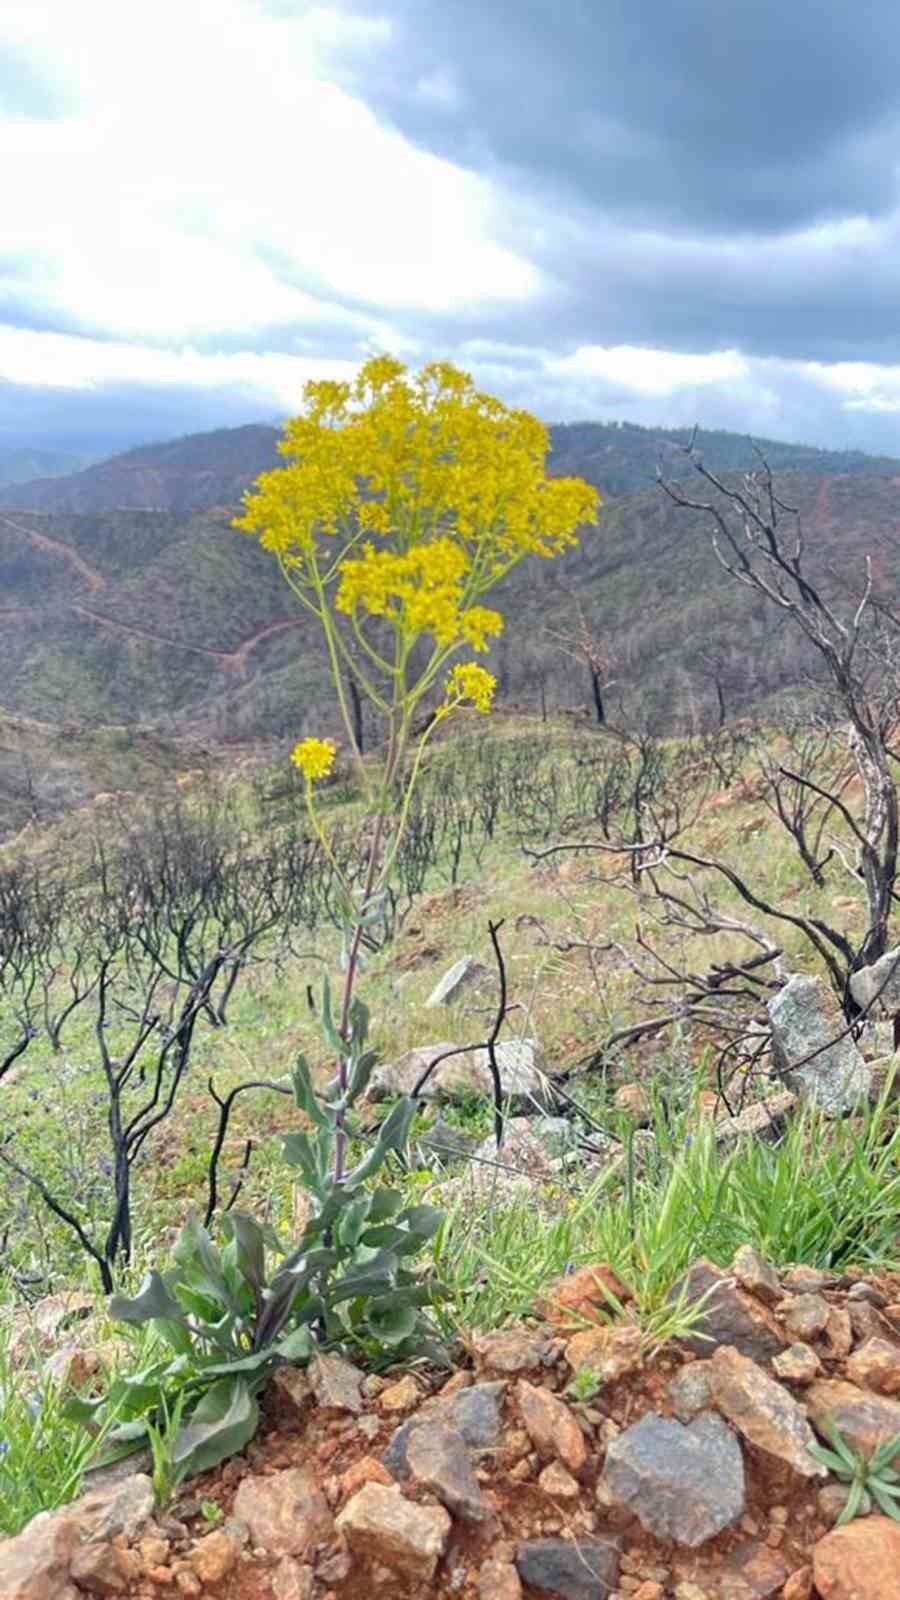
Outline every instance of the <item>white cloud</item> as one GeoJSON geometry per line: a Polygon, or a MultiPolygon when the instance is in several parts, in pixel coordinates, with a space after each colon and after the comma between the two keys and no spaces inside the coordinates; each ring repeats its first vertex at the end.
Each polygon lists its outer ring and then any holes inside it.
{"type": "Polygon", "coordinates": [[[340,320],[357,337],[378,320],[378,310],[412,309],[441,314],[470,305],[527,300],[539,290],[539,273],[500,241],[492,189],[482,179],[412,147],[397,133],[381,127],[366,106],[325,80],[327,52],[344,42],[351,21],[319,7],[288,15],[263,13],[252,0],[78,0],[14,0],[6,21],[23,45],[68,64],[78,109],[57,121],[0,124],[5,180],[1,246],[37,262],[36,298],[48,317],[69,312],[86,328],[166,343],[210,332],[340,320]]]}
{"type": "Polygon", "coordinates": [[[734,350],[701,354],[688,354],[623,345],[615,347],[581,346],[570,356],[547,360],[547,377],[576,381],[593,379],[620,385],[639,395],[669,396],[679,389],[716,384],[746,378],[747,362],[734,350]]]}
{"type": "Polygon", "coordinates": [[[302,385],[311,378],[349,379],[357,369],[354,362],[245,351],[208,354],[188,345],[178,349],[162,349],[134,343],[106,341],[0,326],[0,380],[27,387],[78,390],[97,389],[113,385],[134,384],[136,388],[160,386],[215,390],[241,390],[258,395],[261,408],[285,411],[298,407],[302,385]]]}

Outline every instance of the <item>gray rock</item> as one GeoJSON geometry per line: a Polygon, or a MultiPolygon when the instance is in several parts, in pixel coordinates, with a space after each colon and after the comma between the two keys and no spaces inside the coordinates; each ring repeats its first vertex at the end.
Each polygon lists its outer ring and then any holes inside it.
{"type": "Polygon", "coordinates": [[[132,1473],[127,1478],[95,1487],[66,1509],[68,1514],[78,1520],[82,1527],[84,1536],[95,1540],[110,1540],[120,1534],[131,1540],[140,1532],[153,1515],[155,1508],[155,1497],[151,1478],[141,1473],[132,1473]]]}
{"type": "Polygon", "coordinates": [[[500,1402],[506,1386],[501,1380],[473,1385],[443,1400],[438,1396],[432,1404],[437,1415],[458,1431],[468,1446],[477,1450],[489,1449],[496,1445],[502,1429],[500,1402]]]}
{"type": "Polygon", "coordinates": [[[363,1376],[361,1371],[341,1357],[327,1353],[316,1355],[308,1367],[309,1383],[318,1405],[324,1409],[359,1414],[365,1409],[361,1391],[363,1376]]]}
{"type": "MultiPolygon", "coordinates": [[[[872,1011],[875,1017],[892,1018],[900,1009],[900,946],[886,953],[876,962],[854,973],[850,979],[851,994],[861,1008],[872,1011]]],[[[892,1049],[892,1042],[887,1049],[892,1049]]]]}
{"type": "MultiPolygon", "coordinates": [[[[439,1058],[459,1049],[452,1041],[443,1040],[424,1046],[413,1047],[395,1061],[380,1064],[373,1073],[367,1092],[367,1098],[374,1102],[400,1095],[411,1094],[416,1088],[423,1073],[439,1058]]],[[[453,1064],[462,1058],[458,1055],[450,1055],[446,1061],[441,1061],[418,1092],[423,1100],[452,1099],[452,1095],[442,1093],[442,1079],[453,1064]]]]}
{"type": "Polygon", "coordinates": [[[408,1451],[409,1441],[416,1428],[426,1421],[437,1421],[454,1430],[468,1447],[476,1451],[488,1450],[498,1443],[502,1429],[500,1400],[507,1386],[501,1380],[473,1385],[444,1399],[439,1395],[426,1402],[415,1415],[396,1430],[382,1456],[382,1462],[395,1479],[402,1482],[409,1478],[408,1451]]]}
{"type": "Polygon", "coordinates": [[[737,1288],[733,1279],[707,1259],[700,1257],[671,1291],[671,1299],[676,1302],[683,1291],[688,1304],[703,1300],[703,1315],[681,1343],[699,1355],[708,1355],[716,1344],[732,1345],[754,1361],[766,1361],[783,1350],[790,1341],[783,1334],[771,1313],[754,1297],[737,1288]]]}
{"type": "Polygon", "coordinates": [[[695,1549],[738,1520],[745,1506],[744,1469],[740,1446],[729,1428],[719,1417],[707,1411],[686,1426],[651,1412],[610,1442],[607,1450],[604,1478],[615,1497],[629,1507],[649,1534],[695,1549]]]}
{"type": "Polygon", "coordinates": [[[425,1134],[420,1137],[416,1148],[418,1152],[424,1152],[426,1160],[434,1156],[442,1164],[464,1159],[476,1150],[480,1142],[477,1137],[465,1133],[445,1120],[443,1116],[439,1115],[425,1134]]]}
{"type": "MultiPolygon", "coordinates": [[[[419,1083],[423,1073],[431,1063],[444,1056],[419,1091],[421,1099],[441,1102],[464,1101],[474,1096],[493,1097],[493,1083],[487,1049],[479,1048],[462,1050],[446,1040],[413,1049],[395,1061],[377,1067],[369,1085],[368,1098],[373,1101],[412,1093],[419,1083]]],[[[496,1045],[497,1063],[505,1105],[508,1110],[540,1111],[551,1103],[552,1096],[540,1063],[539,1048],[534,1040],[507,1040],[496,1045]]]]}
{"type": "MultiPolygon", "coordinates": [[[[500,1041],[495,1048],[497,1064],[505,1104],[508,1109],[529,1113],[546,1109],[553,1104],[552,1093],[543,1069],[541,1053],[537,1042],[531,1038],[500,1041]]],[[[494,1086],[487,1048],[471,1050],[471,1068],[461,1078],[463,1094],[480,1093],[493,1098],[494,1086]]]]}
{"type": "Polygon", "coordinates": [[[900,1345],[900,1331],[882,1315],[877,1303],[871,1302],[867,1299],[852,1299],[848,1296],[848,1312],[854,1337],[857,1342],[861,1343],[870,1338],[882,1338],[900,1345]]]}
{"type": "Polygon", "coordinates": [[[829,1274],[802,1263],[787,1267],[780,1276],[786,1293],[796,1295],[807,1294],[812,1295],[819,1294],[823,1290],[836,1287],[840,1280],[833,1274],[829,1274]]]}
{"type": "Polygon", "coordinates": [[[830,1308],[828,1303],[819,1293],[801,1293],[792,1297],[783,1307],[780,1313],[781,1320],[786,1328],[797,1341],[812,1341],[819,1337],[825,1330],[828,1324],[830,1308]]]}
{"type": "Polygon", "coordinates": [[[523,1327],[514,1327],[478,1336],[473,1340],[479,1370],[512,1375],[537,1371],[546,1366],[553,1358],[552,1345],[546,1334],[523,1327]]]}
{"type": "Polygon", "coordinates": [[[848,1111],[869,1093],[871,1072],[850,1037],[844,1033],[846,1021],[837,999],[822,978],[799,974],[793,977],[768,1005],[772,1029],[772,1052],[775,1065],[789,1086],[828,1115],[838,1115],[848,1111]]]}
{"type": "Polygon", "coordinates": [[[85,1491],[105,1488],[113,1484],[120,1483],[136,1474],[147,1475],[152,1472],[152,1454],[149,1448],[142,1448],[123,1458],[106,1465],[100,1465],[90,1469],[85,1475],[84,1480],[85,1491]]]}
{"type": "MultiPolygon", "coordinates": [[[[569,1119],[562,1116],[543,1115],[533,1118],[530,1123],[531,1132],[538,1138],[545,1142],[553,1152],[559,1152],[576,1144],[578,1140],[576,1131],[569,1119]]],[[[615,1141],[609,1140],[610,1147],[615,1149],[619,1148],[615,1141]]]]}
{"type": "Polygon", "coordinates": [[[518,1545],[515,1556],[515,1565],[521,1581],[530,1587],[563,1600],[606,1600],[617,1585],[619,1576],[619,1550],[614,1542],[597,1538],[587,1537],[576,1542],[560,1538],[545,1538],[523,1541],[518,1545]]]}
{"type": "Polygon", "coordinates": [[[676,1417],[683,1423],[687,1423],[700,1413],[709,1409],[711,1403],[710,1364],[708,1360],[699,1360],[686,1365],[669,1381],[667,1388],[676,1417]]]}
{"type": "Polygon", "coordinates": [[[412,1430],[407,1447],[407,1465],[411,1479],[433,1493],[449,1511],[467,1522],[484,1522],[489,1513],[473,1469],[471,1458],[460,1433],[438,1421],[424,1421],[412,1430]]]}
{"type": "Polygon", "coordinates": [[[396,1429],[382,1455],[382,1463],[394,1479],[398,1482],[406,1482],[410,1476],[407,1455],[410,1438],[417,1425],[418,1418],[413,1417],[396,1429]]]}
{"type": "Polygon", "coordinates": [[[773,1358],[772,1365],[774,1372],[779,1379],[801,1385],[809,1384],[822,1374],[823,1368],[818,1356],[810,1346],[804,1343],[797,1343],[773,1358]]]}
{"type": "Polygon", "coordinates": [[[120,1550],[108,1541],[91,1541],[82,1545],[74,1552],[70,1567],[70,1576],[77,1584],[79,1589],[98,1596],[112,1596],[125,1592],[130,1586],[120,1550]]]}
{"type": "Polygon", "coordinates": [[[877,1308],[883,1308],[888,1302],[887,1297],[874,1285],[864,1280],[860,1280],[853,1283],[847,1292],[847,1298],[849,1302],[866,1302],[877,1308]]]}
{"type": "Polygon", "coordinates": [[[487,976],[487,969],[471,956],[464,956],[449,969],[438,982],[425,1004],[429,1007],[447,1004],[457,999],[463,989],[487,976]]]}

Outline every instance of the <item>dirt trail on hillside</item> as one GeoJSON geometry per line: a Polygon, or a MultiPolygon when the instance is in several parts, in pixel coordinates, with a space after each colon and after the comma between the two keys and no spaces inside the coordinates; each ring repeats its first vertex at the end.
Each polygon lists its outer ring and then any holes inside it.
{"type": "Polygon", "coordinates": [[[60,556],[81,576],[91,593],[99,593],[107,588],[107,580],[103,575],[91,566],[68,545],[30,528],[21,525],[5,514],[0,513],[0,524],[7,527],[55,555],[60,556]]]}
{"type": "Polygon", "coordinates": [[[170,639],[131,623],[121,623],[112,618],[102,615],[79,603],[71,602],[70,609],[106,630],[141,638],[167,647],[174,650],[184,650],[193,653],[199,653],[227,664],[232,658],[226,653],[180,641],[170,639]]]}
{"type": "Polygon", "coordinates": [[[121,622],[98,613],[77,602],[70,602],[70,609],[107,630],[142,638],[175,650],[181,650],[202,654],[219,662],[224,671],[246,675],[249,655],[264,639],[282,630],[296,626],[302,619],[298,618],[283,620],[263,626],[241,643],[234,651],[226,652],[171,639],[134,624],[121,622]]]}
{"type": "Polygon", "coordinates": [[[247,669],[247,659],[250,653],[264,640],[278,632],[298,626],[304,619],[299,617],[279,621],[266,625],[258,630],[246,640],[234,651],[224,658],[235,668],[244,673],[247,669]]]}

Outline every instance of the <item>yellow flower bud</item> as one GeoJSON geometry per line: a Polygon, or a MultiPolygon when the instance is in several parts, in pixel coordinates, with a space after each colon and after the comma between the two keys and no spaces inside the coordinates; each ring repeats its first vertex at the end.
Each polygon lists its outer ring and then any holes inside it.
{"type": "Polygon", "coordinates": [[[336,752],[336,746],[334,740],[323,740],[316,738],[306,738],[295,745],[291,755],[292,762],[304,775],[309,783],[328,776],[332,768],[336,752]]]}

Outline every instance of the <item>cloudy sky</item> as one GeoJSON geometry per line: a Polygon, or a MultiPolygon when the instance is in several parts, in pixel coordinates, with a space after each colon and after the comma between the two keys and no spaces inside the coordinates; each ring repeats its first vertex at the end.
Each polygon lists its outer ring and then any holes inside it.
{"type": "Polygon", "coordinates": [[[3,0],[0,22],[0,442],[106,447],[286,413],[309,375],[349,373],[369,351],[389,349],[412,362],[446,356],[471,369],[482,385],[553,420],[593,418],[727,426],[768,436],[900,452],[900,7],[885,0],[324,0],[3,0]]]}

